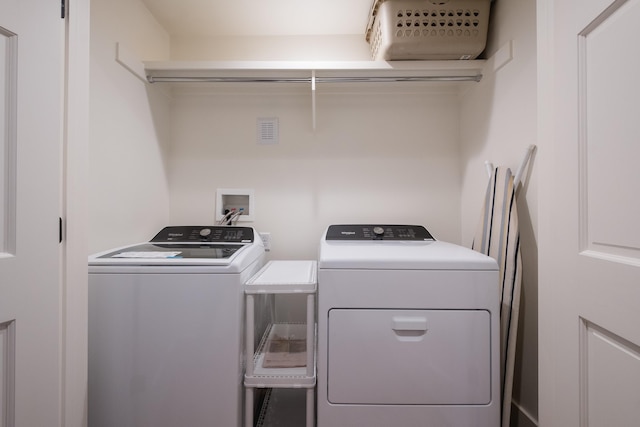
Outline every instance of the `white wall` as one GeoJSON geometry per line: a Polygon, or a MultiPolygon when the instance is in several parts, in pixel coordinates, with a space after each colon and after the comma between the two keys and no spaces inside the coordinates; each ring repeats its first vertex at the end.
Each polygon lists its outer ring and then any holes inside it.
{"type": "MultiPolygon", "coordinates": [[[[462,178],[462,243],[470,246],[478,222],[487,180],[483,161],[488,160],[497,165],[509,166],[515,174],[529,144],[538,144],[537,138],[536,39],[536,0],[495,0],[492,4],[492,28],[485,54],[489,57],[512,41],[513,45],[513,60],[494,73],[491,62],[485,70],[482,82],[472,87],[463,97],[461,110],[462,178]]],[[[531,426],[537,422],[537,363],[538,342],[537,337],[538,306],[537,301],[538,276],[537,271],[537,238],[538,218],[537,176],[540,172],[533,159],[531,176],[524,176],[525,186],[519,193],[518,203],[523,261],[523,284],[518,346],[516,358],[514,393],[516,408],[512,409],[512,425],[531,426]]]]}
{"type": "Polygon", "coordinates": [[[348,61],[367,60],[371,58],[369,46],[363,34],[351,35],[313,36],[308,35],[296,36],[248,36],[240,37],[236,36],[222,37],[171,37],[171,60],[224,60],[228,61],[249,59],[255,61],[263,60],[274,61],[278,60],[321,61],[344,60],[348,61]]]}
{"type": "Polygon", "coordinates": [[[90,141],[89,154],[89,251],[94,252],[116,246],[148,240],[169,220],[169,197],[166,167],[167,160],[169,100],[158,87],[147,90],[145,83],[115,62],[116,42],[120,42],[140,58],[167,59],[169,54],[169,37],[138,0],[92,0],[91,7],[90,141]]]}
{"type": "Polygon", "coordinates": [[[391,86],[378,85],[317,87],[317,128],[313,132],[311,122],[311,97],[307,86],[296,90],[287,85],[276,89],[259,86],[249,89],[222,87],[215,89],[186,88],[174,93],[171,115],[172,142],[170,175],[171,223],[211,223],[214,218],[216,188],[252,188],[255,195],[255,226],[258,230],[271,232],[273,241],[272,259],[316,259],[321,232],[331,223],[385,222],[425,224],[438,239],[460,242],[460,170],[458,136],[459,108],[456,91],[425,85],[419,87],[397,85],[391,86]],[[256,120],[260,117],[279,117],[280,141],[278,145],[257,145],[256,140],[256,120]]]}

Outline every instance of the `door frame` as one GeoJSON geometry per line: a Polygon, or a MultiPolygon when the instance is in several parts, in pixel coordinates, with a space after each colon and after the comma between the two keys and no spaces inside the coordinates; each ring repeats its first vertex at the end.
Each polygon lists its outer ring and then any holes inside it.
{"type": "MultiPolygon", "coordinates": [[[[556,167],[554,160],[553,120],[554,108],[553,100],[554,56],[553,17],[554,9],[553,0],[537,0],[537,89],[538,139],[540,147],[537,158],[538,166],[544,172],[556,167]]],[[[552,315],[554,308],[552,303],[554,296],[552,274],[544,258],[539,255],[538,314],[539,343],[538,348],[539,357],[538,376],[538,425],[552,426],[559,424],[554,424],[555,395],[554,376],[556,371],[553,356],[553,343],[556,339],[548,333],[553,330],[555,319],[552,315]]],[[[549,232],[553,216],[549,200],[550,196],[546,191],[552,189],[549,174],[541,173],[539,180],[539,252],[542,253],[552,237],[549,232]]]]}
{"type": "Polygon", "coordinates": [[[87,423],[88,340],[87,331],[87,283],[88,279],[87,264],[88,247],[87,232],[87,218],[88,212],[87,195],[89,123],[90,0],[74,0],[70,6],[66,0],[66,56],[64,110],[64,149],[62,171],[62,227],[64,239],[61,262],[62,332],[62,374],[63,378],[62,401],[62,425],[66,427],[85,427],[87,423]]]}

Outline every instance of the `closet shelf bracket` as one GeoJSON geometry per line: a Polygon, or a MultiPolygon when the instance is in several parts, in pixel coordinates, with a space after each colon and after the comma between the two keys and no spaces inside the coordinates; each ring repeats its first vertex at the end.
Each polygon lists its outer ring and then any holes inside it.
{"type": "Polygon", "coordinates": [[[312,114],[312,130],[315,131],[316,129],[316,74],[315,70],[312,71],[311,82],[312,114]]]}

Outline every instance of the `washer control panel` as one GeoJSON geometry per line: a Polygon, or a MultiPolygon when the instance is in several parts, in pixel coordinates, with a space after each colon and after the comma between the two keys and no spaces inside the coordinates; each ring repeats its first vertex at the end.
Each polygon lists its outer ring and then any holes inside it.
{"type": "Polygon", "coordinates": [[[406,241],[422,241],[435,240],[425,227],[417,225],[389,225],[367,224],[350,224],[346,225],[333,225],[329,226],[326,236],[326,240],[356,241],[371,240],[406,241]]]}
{"type": "Polygon", "coordinates": [[[216,226],[169,226],[160,231],[150,242],[205,242],[228,243],[250,243],[254,241],[254,233],[252,227],[216,226]]]}

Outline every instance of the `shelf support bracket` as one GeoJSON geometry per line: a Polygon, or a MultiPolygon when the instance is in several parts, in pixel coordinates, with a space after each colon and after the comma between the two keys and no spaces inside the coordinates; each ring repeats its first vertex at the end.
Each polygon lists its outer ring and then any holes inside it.
{"type": "Polygon", "coordinates": [[[312,69],[311,82],[312,114],[312,130],[315,131],[316,129],[316,71],[312,69]]]}

